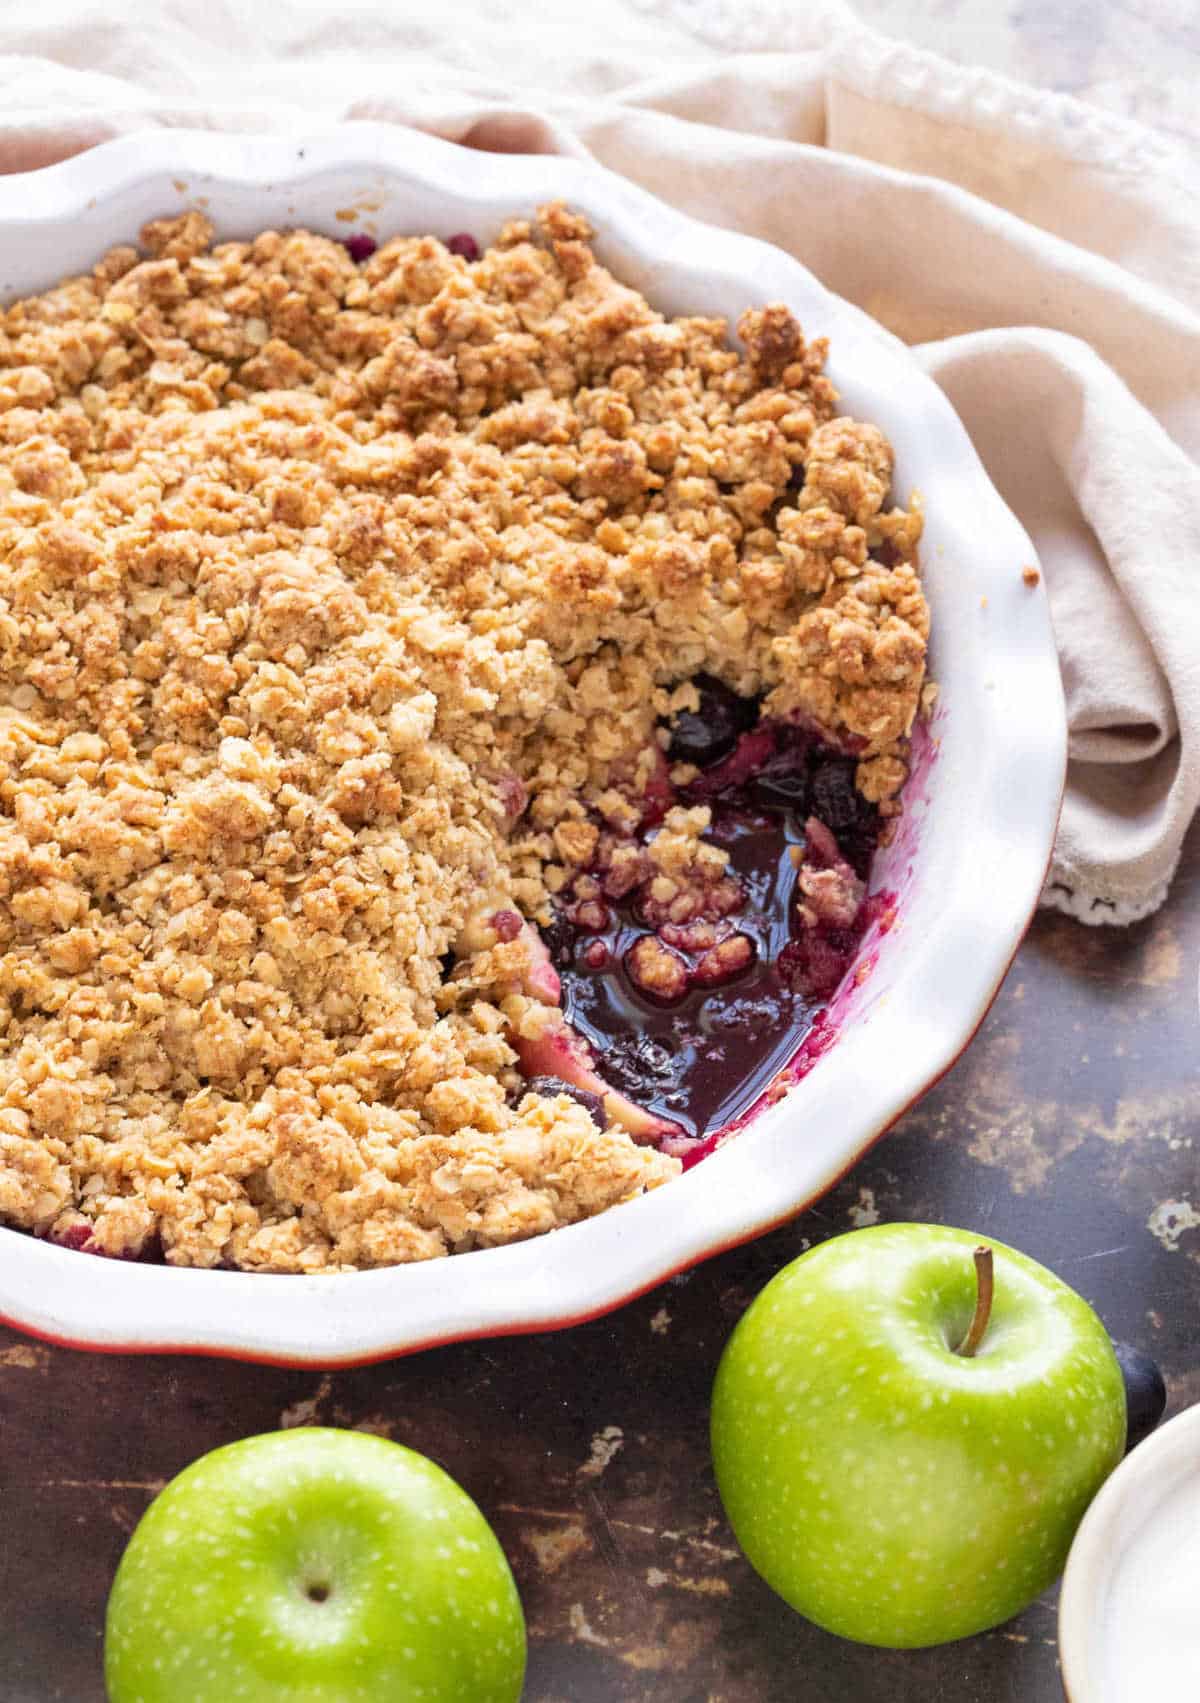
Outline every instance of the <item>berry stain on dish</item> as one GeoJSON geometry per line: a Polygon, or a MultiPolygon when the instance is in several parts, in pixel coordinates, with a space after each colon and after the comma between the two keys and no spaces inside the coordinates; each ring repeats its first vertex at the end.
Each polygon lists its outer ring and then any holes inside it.
{"type": "Polygon", "coordinates": [[[385,1266],[519,1241],[585,1219],[669,1182],[803,1076],[835,1039],[845,990],[870,967],[861,945],[891,900],[869,890],[874,850],[896,832],[925,700],[929,613],[918,573],[921,509],[892,493],[893,451],[878,427],[839,413],[821,336],[808,337],[782,302],[745,309],[732,342],[722,319],[665,316],[597,261],[587,220],[556,202],[505,224],[485,251],[471,234],[325,237],[300,229],[218,244],[201,213],[154,221],[85,274],[1,313],[0,394],[20,403],[28,430],[0,451],[19,592],[0,678],[0,1222],[88,1254],[211,1268],[308,1273],[385,1266]]]}

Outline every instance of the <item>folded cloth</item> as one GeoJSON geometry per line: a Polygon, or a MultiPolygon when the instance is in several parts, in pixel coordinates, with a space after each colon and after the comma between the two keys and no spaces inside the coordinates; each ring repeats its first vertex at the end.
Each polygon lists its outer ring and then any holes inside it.
{"type": "Polygon", "coordinates": [[[1091,922],[1129,922],[1161,905],[1200,793],[1200,167],[1181,144],[1077,103],[886,40],[833,0],[798,6],[787,0],[421,0],[359,0],[350,8],[300,0],[204,5],[201,0],[43,0],[0,19],[0,171],[38,167],[119,133],[162,124],[295,132],[340,118],[393,119],[484,149],[589,154],[699,217],[755,234],[793,252],[829,285],[902,337],[955,404],[999,489],[1030,530],[1046,572],[1072,732],[1067,796],[1044,902],[1091,922]]]}

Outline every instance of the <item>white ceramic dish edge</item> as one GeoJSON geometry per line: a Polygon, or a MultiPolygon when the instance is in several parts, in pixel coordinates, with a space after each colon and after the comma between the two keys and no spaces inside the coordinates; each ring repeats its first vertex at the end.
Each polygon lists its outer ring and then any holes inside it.
{"type": "Polygon", "coordinates": [[[1116,1694],[1116,1686],[1105,1673],[1101,1634],[1114,1577],[1129,1544],[1186,1478],[1194,1480],[1200,1467],[1200,1409],[1199,1405],[1184,1409],[1143,1442],[1113,1471],[1090,1505],[1076,1533],[1068,1556],[1059,1599],[1058,1638],[1061,1672],[1068,1703],[1102,1703],[1116,1694]]]}
{"type": "Polygon", "coordinates": [[[844,1033],[797,1089],[676,1183],[587,1222],[527,1243],[424,1264],[354,1274],[291,1276],[177,1269],[94,1259],[0,1228],[0,1318],[32,1334],[97,1350],[199,1352],[322,1366],[372,1360],[459,1338],[561,1327],[612,1308],[695,1262],[790,1217],[820,1195],[954,1062],[984,1017],[1036,904],[1050,855],[1066,764],[1063,702],[1045,592],[1021,576],[1036,559],[1028,537],[994,490],[950,404],[896,341],[779,250],[692,220],[593,164],[559,157],[485,155],[394,127],[361,123],[299,140],[166,130],[126,137],[41,172],[0,179],[0,291],[7,300],[90,266],[109,245],[133,240],[143,220],[200,204],[224,237],[300,222],[342,237],[352,229],[493,235],[502,220],[562,197],[594,219],[600,255],[665,310],[737,313],[766,299],[788,300],[809,333],[831,336],[830,370],[848,411],[879,423],[895,445],[897,491],[921,490],[929,512],[922,560],[935,621],[931,666],[941,690],[934,759],[907,796],[903,832],[878,861],[875,883],[900,894],[898,925],[868,940],[871,975],[836,1001],[844,1033]],[[358,206],[358,225],[338,221],[338,210],[358,206]]]}

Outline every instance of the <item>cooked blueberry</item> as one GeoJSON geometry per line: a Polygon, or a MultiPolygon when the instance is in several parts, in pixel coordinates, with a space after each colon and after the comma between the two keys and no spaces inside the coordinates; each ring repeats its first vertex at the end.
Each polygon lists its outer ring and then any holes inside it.
{"type": "Polygon", "coordinates": [[[758,707],[756,700],[742,698],[714,677],[701,674],[694,680],[699,696],[698,709],[679,711],[671,722],[668,755],[672,762],[692,764],[699,768],[711,766],[729,754],[741,733],[747,731],[757,719],[758,707]]]}
{"type": "Polygon", "coordinates": [[[376,251],[378,245],[375,238],[364,232],[360,232],[351,235],[344,239],[344,245],[353,260],[357,263],[361,263],[372,256],[376,251]]]}
{"type": "Polygon", "coordinates": [[[780,975],[786,985],[807,999],[822,1000],[828,998],[838,987],[848,967],[851,955],[837,942],[818,929],[804,932],[781,950],[777,961],[780,975]]]}
{"type": "Polygon", "coordinates": [[[817,765],[811,777],[810,796],[810,811],[835,834],[857,826],[866,803],[856,789],[854,779],[856,764],[854,758],[828,758],[817,765]]]}
{"type": "Polygon", "coordinates": [[[480,252],[478,244],[472,235],[464,232],[454,234],[447,239],[445,245],[448,251],[472,263],[478,260],[480,252]]]}
{"type": "Polygon", "coordinates": [[[599,1130],[606,1130],[608,1121],[603,1099],[597,1094],[567,1082],[555,1076],[541,1075],[530,1079],[527,1084],[528,1091],[543,1097],[552,1098],[563,1093],[574,1100],[588,1112],[599,1130]]]}
{"type": "Polygon", "coordinates": [[[572,962],[575,937],[576,932],[567,918],[560,914],[555,914],[550,923],[545,925],[539,925],[539,931],[548,950],[554,967],[561,970],[569,966],[572,962]]]}
{"type": "Polygon", "coordinates": [[[1166,1387],[1159,1366],[1146,1354],[1128,1343],[1117,1342],[1113,1345],[1125,1384],[1127,1419],[1126,1451],[1132,1449],[1155,1429],[1162,1417],[1167,1401],[1166,1387]]]}

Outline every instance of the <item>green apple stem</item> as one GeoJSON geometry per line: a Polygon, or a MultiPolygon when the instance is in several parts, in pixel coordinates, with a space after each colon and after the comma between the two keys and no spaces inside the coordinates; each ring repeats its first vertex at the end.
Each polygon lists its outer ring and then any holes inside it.
{"type": "Polygon", "coordinates": [[[966,1335],[956,1352],[965,1357],[971,1357],[975,1355],[981,1344],[989,1323],[994,1291],[993,1252],[988,1246],[980,1246],[974,1250],[977,1290],[974,1314],[966,1335]]]}

